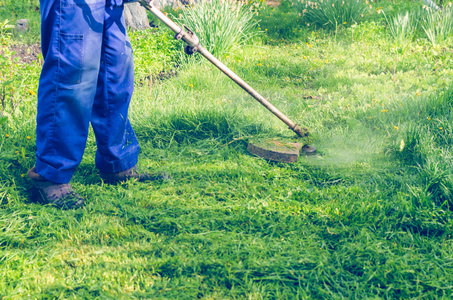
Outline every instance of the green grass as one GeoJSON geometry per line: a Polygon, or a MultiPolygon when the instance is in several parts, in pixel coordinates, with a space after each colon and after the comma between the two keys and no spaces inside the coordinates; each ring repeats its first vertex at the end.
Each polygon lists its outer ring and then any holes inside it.
{"type": "Polygon", "coordinates": [[[179,49],[179,43],[173,39],[174,35],[169,29],[162,27],[157,28],[151,28],[144,30],[138,30],[129,33],[129,37],[134,48],[134,54],[135,78],[137,82],[143,83],[144,80],[155,79],[155,77],[165,77],[165,74],[170,73],[175,69],[177,63],[175,58],[173,57],[176,49],[179,49]]]}
{"type": "Polygon", "coordinates": [[[453,14],[453,8],[450,6],[446,6],[441,12],[430,9],[426,9],[425,16],[423,20],[421,25],[426,34],[433,45],[434,45],[440,41],[444,41],[449,36],[450,36],[453,30],[453,22],[451,21],[453,14]]]}
{"type": "Polygon", "coordinates": [[[34,0],[26,1],[13,1],[8,0],[4,1],[0,1],[0,19],[2,24],[4,22],[13,27],[13,29],[5,32],[0,23],[0,33],[2,37],[7,33],[12,34],[16,40],[26,44],[35,43],[39,41],[40,37],[40,24],[39,1],[34,0]],[[14,28],[18,19],[19,20],[22,19],[28,19],[29,29],[26,33],[21,32],[17,32],[14,28]]]}
{"type": "MultiPolygon", "coordinates": [[[[34,96],[29,93],[16,112],[0,125],[0,297],[7,299],[87,298],[120,299],[140,298],[177,299],[275,299],[451,298],[453,277],[452,147],[453,143],[451,45],[445,41],[433,46],[426,38],[409,41],[402,47],[389,38],[383,20],[371,20],[330,33],[322,30],[304,31],[299,40],[290,38],[291,26],[261,33],[268,36],[232,51],[220,59],[290,117],[310,129],[312,144],[318,148],[318,158],[301,157],[295,164],[272,163],[248,154],[246,148],[248,139],[259,137],[294,139],[293,134],[280,122],[216,69],[208,64],[191,65],[177,69],[177,76],[162,80],[151,80],[166,67],[160,62],[149,65],[150,78],[138,79],[130,117],[142,147],[140,168],[171,172],[172,180],[162,183],[139,183],[131,181],[115,186],[104,185],[94,168],[95,140],[91,132],[84,158],[72,181],[73,186],[87,201],[84,210],[62,211],[30,202],[27,191],[31,184],[23,175],[34,164],[34,96]],[[271,40],[284,40],[278,45],[271,40]]],[[[138,70],[145,70],[150,48],[168,58],[172,51],[158,48],[150,38],[137,33],[136,58],[138,70]]],[[[23,71],[30,76],[35,72],[36,64],[23,71]]],[[[155,38],[166,43],[165,31],[155,38]]],[[[261,13],[282,15],[277,9],[261,13]]]]}
{"type": "Polygon", "coordinates": [[[351,1],[335,0],[324,0],[322,1],[293,1],[296,5],[298,12],[303,14],[308,26],[313,25],[323,28],[327,28],[336,30],[340,27],[347,25],[356,24],[360,22],[367,10],[368,1],[355,0],[351,1]]]}
{"type": "Polygon", "coordinates": [[[278,45],[279,43],[297,42],[306,38],[308,31],[303,21],[303,16],[299,14],[297,10],[291,5],[292,1],[282,1],[280,6],[278,8],[267,6],[260,6],[256,13],[255,18],[259,23],[259,29],[262,33],[259,37],[261,41],[270,44],[278,45]]]}

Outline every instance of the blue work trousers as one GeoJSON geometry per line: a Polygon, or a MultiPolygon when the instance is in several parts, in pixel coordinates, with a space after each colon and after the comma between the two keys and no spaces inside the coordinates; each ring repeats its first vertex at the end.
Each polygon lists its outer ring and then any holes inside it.
{"type": "Polygon", "coordinates": [[[137,139],[128,119],[128,110],[133,90],[133,61],[131,45],[127,36],[123,13],[123,0],[40,0],[42,24],[42,50],[44,62],[40,79],[38,93],[36,172],[48,180],[58,183],[68,183],[82,159],[87,139],[90,122],[95,134],[97,146],[95,162],[100,171],[106,173],[113,173],[126,170],[136,165],[140,149],[137,139]]]}

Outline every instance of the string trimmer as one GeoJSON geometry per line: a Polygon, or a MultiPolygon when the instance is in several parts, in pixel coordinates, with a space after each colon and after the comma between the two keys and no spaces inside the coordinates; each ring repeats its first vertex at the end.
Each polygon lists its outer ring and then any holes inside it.
{"type": "MultiPolygon", "coordinates": [[[[185,26],[184,28],[180,27],[176,24],[158,9],[146,0],[138,0],[138,2],[160,20],[173,31],[175,32],[175,39],[184,41],[187,44],[184,49],[187,54],[191,55],[195,53],[199,53],[219,69],[260,103],[276,116],[301,138],[307,137],[309,134],[308,130],[293,122],[261,95],[202,46],[200,45],[199,40],[195,33],[185,26]]],[[[249,142],[248,151],[258,156],[271,160],[287,162],[295,162],[297,159],[301,150],[308,155],[312,155],[316,153],[316,148],[300,143],[290,143],[274,140],[260,141],[249,142]]]]}

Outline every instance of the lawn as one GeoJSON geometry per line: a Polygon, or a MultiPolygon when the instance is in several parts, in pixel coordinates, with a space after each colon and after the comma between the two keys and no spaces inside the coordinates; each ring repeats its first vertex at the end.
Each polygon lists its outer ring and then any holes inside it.
{"type": "MultiPolygon", "coordinates": [[[[73,187],[87,200],[85,209],[64,211],[30,202],[28,191],[31,184],[24,174],[33,166],[37,85],[41,61],[25,62],[9,58],[20,44],[36,44],[39,25],[21,36],[0,22],[1,43],[0,78],[5,100],[0,121],[0,296],[4,299],[156,299],[336,299],[347,298],[432,299],[452,297],[453,267],[453,136],[452,37],[450,33],[432,40],[420,24],[409,36],[392,36],[391,22],[407,11],[422,14],[419,2],[403,1],[378,2],[363,10],[363,20],[320,26],[288,1],[283,1],[280,6],[272,7],[254,3],[255,34],[247,41],[218,54],[221,60],[289,117],[310,130],[309,143],[319,149],[316,157],[300,157],[298,162],[290,164],[270,162],[249,154],[246,149],[248,140],[255,138],[278,138],[296,142],[294,134],[216,68],[201,60],[189,60],[180,54],[180,45],[164,27],[129,33],[135,50],[136,86],[130,117],[142,148],[139,164],[141,169],[170,172],[170,181],[141,183],[130,181],[114,186],[103,184],[94,165],[95,139],[91,131],[83,161],[72,179],[73,187]]],[[[37,15],[25,10],[38,23],[37,15]]]]}

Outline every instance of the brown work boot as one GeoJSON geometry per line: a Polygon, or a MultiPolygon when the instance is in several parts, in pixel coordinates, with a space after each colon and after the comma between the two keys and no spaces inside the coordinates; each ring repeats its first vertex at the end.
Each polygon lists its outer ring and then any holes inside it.
{"type": "Polygon", "coordinates": [[[32,196],[34,200],[43,204],[50,204],[57,207],[61,209],[75,209],[80,208],[84,205],[84,201],[82,197],[76,193],[74,191],[70,184],[60,184],[49,181],[40,175],[36,173],[35,167],[34,167],[28,171],[28,177],[31,179],[33,186],[32,196]]]}
{"type": "Polygon", "coordinates": [[[127,170],[121,172],[115,173],[100,173],[101,178],[108,184],[115,184],[126,181],[130,179],[141,182],[146,181],[158,181],[169,180],[170,178],[169,174],[165,173],[141,173],[137,171],[136,166],[127,170]]]}

